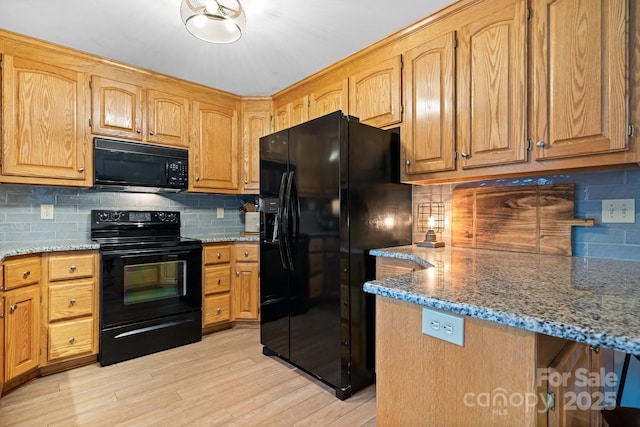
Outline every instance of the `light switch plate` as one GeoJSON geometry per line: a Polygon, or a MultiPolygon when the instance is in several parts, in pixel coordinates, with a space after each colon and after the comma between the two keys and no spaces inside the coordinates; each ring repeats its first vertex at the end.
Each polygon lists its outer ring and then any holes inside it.
{"type": "Polygon", "coordinates": [[[50,204],[42,204],[41,206],[40,204],[41,212],[40,218],[43,219],[54,219],[54,205],[50,204]]]}
{"type": "Polygon", "coordinates": [[[635,199],[606,199],[602,201],[602,223],[635,223],[635,199]]]}
{"type": "Polygon", "coordinates": [[[464,318],[428,308],[423,308],[422,331],[425,334],[460,346],[464,346],[464,318]]]}

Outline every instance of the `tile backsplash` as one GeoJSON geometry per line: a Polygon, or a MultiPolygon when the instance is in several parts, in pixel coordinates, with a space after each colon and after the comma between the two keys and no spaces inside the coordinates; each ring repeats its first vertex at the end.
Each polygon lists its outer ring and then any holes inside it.
{"type": "Polygon", "coordinates": [[[90,210],[95,209],[164,210],[175,210],[181,213],[181,231],[184,236],[205,236],[210,237],[232,233],[238,233],[244,230],[244,217],[240,215],[238,209],[244,202],[256,200],[254,196],[233,196],[190,193],[171,193],[155,194],[112,192],[102,190],[36,186],[28,185],[0,185],[0,242],[25,241],[49,241],[62,242],[66,240],[88,239],[90,235],[90,210]],[[42,204],[54,204],[54,220],[40,219],[40,208],[42,204]],[[224,219],[218,219],[216,214],[219,207],[224,208],[224,219]]]}
{"type": "MultiPolygon", "coordinates": [[[[456,184],[441,184],[413,187],[414,219],[417,214],[417,205],[422,202],[430,201],[443,202],[445,206],[445,230],[442,237],[446,245],[450,244],[451,231],[450,227],[451,211],[452,191],[457,186],[503,186],[536,185],[567,183],[575,183],[575,218],[594,218],[596,223],[595,227],[574,227],[572,234],[572,251],[574,256],[620,259],[640,260],[640,168],[600,172],[545,175],[534,177],[498,179],[456,184]],[[602,223],[602,199],[634,199],[636,206],[636,223],[602,223]]],[[[418,231],[414,222],[414,242],[424,240],[424,232],[418,231]]]]}

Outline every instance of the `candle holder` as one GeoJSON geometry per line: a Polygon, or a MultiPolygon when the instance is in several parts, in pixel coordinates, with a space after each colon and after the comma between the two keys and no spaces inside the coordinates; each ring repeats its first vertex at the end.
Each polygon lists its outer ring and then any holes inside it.
{"type": "Polygon", "coordinates": [[[417,243],[415,244],[420,247],[437,248],[445,246],[444,242],[438,239],[438,234],[442,233],[444,229],[444,204],[441,202],[426,202],[418,204],[417,221],[418,231],[426,231],[425,240],[417,243]]]}

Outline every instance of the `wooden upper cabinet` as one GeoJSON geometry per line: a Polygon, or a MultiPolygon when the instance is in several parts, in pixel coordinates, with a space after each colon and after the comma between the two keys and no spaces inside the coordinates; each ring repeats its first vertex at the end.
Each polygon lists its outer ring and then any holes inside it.
{"type": "Polygon", "coordinates": [[[142,126],[147,124],[143,119],[145,101],[143,88],[139,86],[93,75],[91,79],[92,99],[92,114],[91,127],[92,133],[96,134],[141,141],[146,130],[142,126]]]}
{"type": "Polygon", "coordinates": [[[404,79],[405,83],[405,116],[402,126],[402,162],[404,166],[401,170],[404,181],[410,175],[438,171],[454,170],[455,142],[455,33],[452,31],[428,41],[409,51],[405,55],[404,79]]]}
{"type": "Polygon", "coordinates": [[[535,159],[542,160],[627,150],[627,121],[626,117],[627,95],[626,75],[628,67],[628,0],[533,0],[532,43],[531,62],[533,75],[531,123],[535,159]]]}
{"type": "Polygon", "coordinates": [[[185,147],[189,147],[190,100],[184,97],[154,90],[147,90],[148,116],[148,120],[147,124],[148,130],[147,140],[150,142],[185,147]]]}
{"type": "Polygon", "coordinates": [[[243,102],[242,116],[243,132],[242,167],[243,165],[242,180],[242,193],[257,193],[259,190],[260,179],[259,162],[259,139],[271,133],[271,100],[249,100],[243,102]]]}
{"type": "Polygon", "coordinates": [[[475,13],[474,18],[458,29],[457,76],[457,140],[462,168],[469,168],[523,162],[527,161],[526,95],[527,87],[526,73],[527,63],[527,14],[525,1],[507,0],[499,11],[482,16],[475,13]]]}
{"type": "Polygon", "coordinates": [[[287,104],[276,106],[275,112],[274,131],[279,131],[300,124],[309,120],[309,97],[305,95],[287,103],[287,104]]]}
{"type": "Polygon", "coordinates": [[[372,126],[383,127],[398,123],[402,120],[401,90],[401,78],[402,58],[400,54],[391,58],[382,60],[374,57],[364,59],[359,71],[349,77],[349,114],[359,118],[361,122],[372,126]]]}
{"type": "Polygon", "coordinates": [[[284,105],[275,109],[274,118],[274,131],[279,131],[288,128],[290,123],[289,116],[288,105],[284,105]]]}
{"type": "Polygon", "coordinates": [[[85,132],[88,119],[86,107],[88,103],[88,75],[64,67],[42,63],[19,57],[4,54],[2,61],[2,176],[0,180],[7,182],[77,186],[91,186],[93,178],[90,143],[85,132]]]}
{"type": "Polygon", "coordinates": [[[239,162],[238,155],[238,114],[235,108],[209,103],[194,101],[194,127],[195,141],[191,145],[189,152],[190,158],[190,182],[194,190],[204,190],[222,193],[238,193],[238,166],[239,162]]]}
{"type": "Polygon", "coordinates": [[[317,89],[312,92],[309,98],[309,119],[313,119],[340,110],[346,114],[348,110],[347,106],[348,102],[348,79],[342,79],[317,89]]]}
{"type": "Polygon", "coordinates": [[[110,79],[94,75],[91,79],[92,99],[92,112],[91,129],[93,134],[129,139],[136,141],[183,147],[189,147],[190,123],[190,99],[182,96],[144,88],[137,85],[110,79]]]}

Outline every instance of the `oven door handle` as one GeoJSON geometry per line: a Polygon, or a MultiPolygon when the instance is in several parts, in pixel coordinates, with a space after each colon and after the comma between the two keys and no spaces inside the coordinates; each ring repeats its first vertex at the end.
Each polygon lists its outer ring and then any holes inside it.
{"type": "Polygon", "coordinates": [[[147,250],[116,251],[104,252],[103,251],[103,255],[116,255],[123,259],[127,258],[134,258],[138,257],[142,255],[146,256],[151,255],[176,256],[183,255],[191,255],[193,251],[182,250],[178,251],[162,249],[149,249],[147,250]]]}

